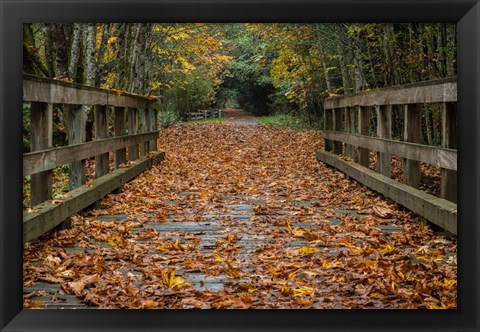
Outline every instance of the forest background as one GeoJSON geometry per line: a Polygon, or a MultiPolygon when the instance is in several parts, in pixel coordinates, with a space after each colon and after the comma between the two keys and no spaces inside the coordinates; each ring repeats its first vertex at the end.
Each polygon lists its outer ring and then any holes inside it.
{"type": "MultiPolygon", "coordinates": [[[[159,119],[163,127],[185,119],[189,112],[209,108],[241,108],[255,115],[285,114],[306,127],[321,128],[323,120],[323,102],[326,97],[409,83],[456,76],[456,24],[400,24],[382,23],[360,24],[254,24],[152,23],[52,24],[32,23],[23,25],[23,69],[25,73],[98,87],[125,91],[138,94],[159,96],[159,119]]],[[[441,115],[438,105],[429,105],[422,109],[423,142],[430,145],[440,145],[441,115]]],[[[67,145],[66,118],[60,104],[54,108],[54,146],[67,145]]],[[[24,152],[30,151],[29,104],[23,104],[24,152]]],[[[92,112],[87,109],[87,142],[94,136],[92,112]]],[[[393,119],[393,136],[401,139],[401,118],[393,119]]],[[[401,117],[401,113],[395,111],[394,116],[401,117]]]]}

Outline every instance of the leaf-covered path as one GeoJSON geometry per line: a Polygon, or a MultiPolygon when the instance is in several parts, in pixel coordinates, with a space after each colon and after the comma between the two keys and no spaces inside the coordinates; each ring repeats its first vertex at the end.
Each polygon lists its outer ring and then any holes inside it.
{"type": "Polygon", "coordinates": [[[420,223],[415,215],[389,202],[377,194],[316,161],[315,154],[323,142],[318,132],[274,128],[250,122],[227,122],[176,125],[162,132],[158,148],[166,152],[167,159],[125,185],[121,194],[110,195],[101,202],[101,209],[72,216],[72,228],[47,234],[38,241],[26,244],[24,255],[24,306],[29,307],[52,307],[153,308],[456,308],[456,238],[436,234],[420,223]]]}

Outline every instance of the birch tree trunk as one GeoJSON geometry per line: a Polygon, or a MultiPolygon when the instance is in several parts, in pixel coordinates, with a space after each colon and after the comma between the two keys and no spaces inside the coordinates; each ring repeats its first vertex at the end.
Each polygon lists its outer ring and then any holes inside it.
{"type": "Polygon", "coordinates": [[[91,86],[95,86],[96,65],[95,60],[95,54],[96,48],[95,50],[96,33],[95,24],[91,23],[86,24],[85,37],[85,64],[86,84],[91,86]]]}
{"type": "MultiPolygon", "coordinates": [[[[96,35],[96,27],[94,23],[89,23],[84,25],[84,32],[85,54],[85,72],[86,80],[85,84],[91,86],[95,86],[95,76],[96,72],[95,55],[96,47],[95,49],[96,35]]],[[[86,141],[91,141],[93,137],[93,110],[92,106],[82,106],[82,111],[86,113],[86,141]]]]}
{"type": "Polygon", "coordinates": [[[80,51],[80,45],[82,33],[81,28],[81,24],[75,23],[73,27],[73,31],[72,42],[70,50],[70,56],[68,70],[68,77],[74,81],[76,81],[80,51]]]}

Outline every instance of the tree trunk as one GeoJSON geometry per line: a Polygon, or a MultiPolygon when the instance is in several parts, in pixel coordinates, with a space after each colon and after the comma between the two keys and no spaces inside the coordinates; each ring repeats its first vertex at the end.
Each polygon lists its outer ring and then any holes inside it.
{"type": "Polygon", "coordinates": [[[344,28],[340,24],[336,24],[337,29],[335,34],[337,51],[339,56],[339,63],[341,71],[342,83],[345,90],[345,93],[349,93],[349,88],[351,87],[349,73],[347,66],[347,63],[343,44],[342,35],[344,35],[344,28]]]}
{"type": "Polygon", "coordinates": [[[110,30],[110,24],[101,24],[101,32],[102,36],[98,50],[97,58],[96,62],[95,85],[95,86],[100,87],[102,79],[102,73],[104,65],[104,59],[106,48],[108,42],[110,30]]]}
{"type": "Polygon", "coordinates": [[[56,64],[55,77],[60,78],[68,78],[68,57],[67,36],[65,35],[64,24],[53,24],[53,46],[55,53],[55,60],[56,64]]]}
{"type": "Polygon", "coordinates": [[[70,50],[70,56],[68,70],[68,77],[76,82],[78,66],[80,51],[80,45],[82,32],[81,29],[81,25],[76,22],[73,26],[73,31],[72,42],[70,50]]]}
{"type": "Polygon", "coordinates": [[[51,24],[43,24],[43,28],[42,28],[45,41],[45,55],[47,66],[48,74],[47,76],[51,78],[55,77],[55,57],[52,38],[53,31],[53,25],[51,24]]]}
{"type": "Polygon", "coordinates": [[[319,50],[322,63],[323,72],[326,86],[327,93],[329,94],[332,92],[331,87],[331,85],[329,75],[326,64],[326,60],[323,45],[322,46],[323,41],[321,40],[320,25],[321,24],[316,24],[315,30],[316,30],[317,39],[317,43],[319,50]]]}
{"type": "Polygon", "coordinates": [[[23,27],[23,69],[24,73],[27,73],[42,76],[48,76],[48,70],[39,55],[35,44],[35,40],[33,32],[32,25],[24,22],[23,27]]]}
{"type": "Polygon", "coordinates": [[[446,45],[447,49],[446,56],[446,66],[447,76],[452,76],[456,75],[456,24],[447,24],[446,29],[446,45]]]}
{"type": "MultiPolygon", "coordinates": [[[[96,69],[95,58],[95,54],[96,28],[94,23],[84,24],[85,57],[85,74],[86,78],[85,83],[90,86],[95,86],[95,79],[96,69]]],[[[86,114],[86,141],[91,141],[93,137],[93,110],[92,106],[83,106],[84,110],[86,114]]]]}
{"type": "Polygon", "coordinates": [[[95,51],[96,31],[95,24],[90,23],[85,26],[86,30],[84,31],[85,35],[85,64],[86,84],[90,86],[95,86],[96,63],[95,62],[95,51]]]}
{"type": "Polygon", "coordinates": [[[355,83],[354,92],[358,92],[362,91],[364,86],[365,86],[365,80],[363,72],[363,68],[364,68],[363,64],[362,55],[360,49],[360,41],[357,35],[353,39],[354,43],[353,44],[353,57],[354,73],[354,77],[355,83]]]}
{"type": "Polygon", "coordinates": [[[123,83],[122,83],[125,78],[126,74],[125,69],[125,59],[126,42],[127,24],[123,23],[116,23],[114,29],[114,34],[116,42],[116,61],[115,69],[116,77],[115,75],[114,87],[118,89],[123,89],[123,83]]]}

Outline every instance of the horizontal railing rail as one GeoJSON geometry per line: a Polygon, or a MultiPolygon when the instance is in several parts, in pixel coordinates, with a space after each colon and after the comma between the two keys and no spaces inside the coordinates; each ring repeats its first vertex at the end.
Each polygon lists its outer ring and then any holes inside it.
{"type": "Polygon", "coordinates": [[[23,103],[30,103],[30,119],[31,151],[23,154],[23,174],[30,177],[30,209],[24,211],[24,241],[28,241],[61,224],[67,217],[88,207],[113,190],[118,190],[125,183],[150,166],[151,162],[147,156],[162,159],[164,154],[156,151],[159,132],[157,128],[157,97],[138,95],[117,90],[102,89],[59,80],[28,75],[23,76],[23,103]],[[69,192],[60,197],[75,197],[75,199],[52,200],[52,183],[53,169],[69,164],[68,170],[69,192]],[[54,110],[62,113],[68,141],[68,146],[53,147],[53,119],[54,110]],[[95,158],[95,180],[93,185],[86,185],[86,161],[90,158],[95,158]],[[86,142],[86,120],[87,112],[91,112],[93,119],[92,141],[86,142]],[[111,151],[113,155],[113,164],[114,172],[110,172],[110,156],[111,151]]]}
{"type": "Polygon", "coordinates": [[[324,103],[324,128],[322,132],[325,142],[325,152],[317,151],[318,159],[342,170],[350,176],[410,209],[423,217],[449,231],[456,234],[457,168],[457,88],[456,77],[435,80],[327,98],[324,103]],[[441,146],[437,146],[422,144],[422,110],[427,105],[437,104],[441,115],[441,146]],[[421,175],[421,162],[441,168],[440,191],[440,198],[419,191],[421,175]],[[403,159],[403,186],[392,186],[391,173],[392,155],[403,159]],[[392,118],[395,111],[398,119],[402,119],[403,131],[400,141],[392,138],[392,118]],[[370,154],[371,150],[376,153],[375,170],[378,176],[372,174],[370,154]],[[412,200],[420,200],[419,204],[411,204],[412,200]],[[342,155],[349,159],[337,160],[342,155]],[[372,122],[372,115],[377,118],[372,122]],[[427,213],[425,206],[429,206],[427,213]]]}

